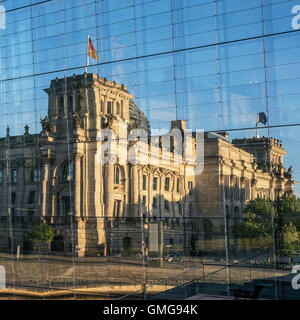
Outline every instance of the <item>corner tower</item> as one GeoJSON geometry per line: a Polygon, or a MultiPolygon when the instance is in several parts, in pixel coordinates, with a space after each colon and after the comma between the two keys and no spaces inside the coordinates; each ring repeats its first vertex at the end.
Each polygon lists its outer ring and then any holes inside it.
{"type": "Polygon", "coordinates": [[[266,172],[280,171],[284,172],[283,158],[286,153],[282,146],[281,141],[273,138],[264,137],[260,138],[254,138],[232,139],[232,144],[239,148],[244,150],[252,154],[253,154],[255,161],[260,169],[266,172]]]}
{"type": "Polygon", "coordinates": [[[104,122],[123,119],[129,123],[130,119],[129,110],[129,103],[134,97],[128,93],[127,87],[122,84],[118,84],[114,81],[112,82],[95,74],[89,74],[85,73],[82,75],[75,75],[61,79],[52,80],[49,88],[44,90],[49,96],[48,115],[48,130],[55,139],[64,139],[67,133],[73,133],[91,140],[96,138],[97,131],[103,127],[104,122]]]}
{"type": "Polygon", "coordinates": [[[61,79],[52,80],[49,88],[45,90],[49,98],[48,115],[42,120],[41,149],[41,155],[43,159],[42,186],[42,214],[45,220],[53,224],[59,238],[64,244],[64,248],[76,247],[78,254],[83,255],[97,246],[106,243],[104,220],[113,207],[114,203],[112,196],[114,176],[113,165],[103,165],[96,160],[97,151],[101,149],[102,141],[98,141],[97,135],[100,131],[108,126],[113,129],[118,137],[119,121],[125,121],[128,125],[130,121],[129,107],[130,101],[133,97],[124,85],[101,78],[97,75],[84,73],[83,75],[75,75],[61,79]],[[73,224],[75,239],[73,243],[70,228],[71,223],[65,222],[73,216],[73,224]]]}

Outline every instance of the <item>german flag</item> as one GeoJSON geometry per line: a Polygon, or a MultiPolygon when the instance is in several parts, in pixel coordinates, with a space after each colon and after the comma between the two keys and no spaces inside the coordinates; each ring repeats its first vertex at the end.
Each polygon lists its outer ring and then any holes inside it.
{"type": "Polygon", "coordinates": [[[98,64],[99,63],[97,54],[95,49],[94,48],[93,44],[89,36],[88,38],[88,56],[89,56],[97,60],[98,64]]]}

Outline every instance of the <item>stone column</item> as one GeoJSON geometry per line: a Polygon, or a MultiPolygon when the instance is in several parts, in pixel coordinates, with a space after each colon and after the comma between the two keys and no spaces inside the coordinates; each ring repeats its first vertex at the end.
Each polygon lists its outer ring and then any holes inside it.
{"type": "Polygon", "coordinates": [[[113,216],[114,202],[113,198],[114,182],[114,166],[115,165],[107,163],[106,178],[106,216],[110,218],[114,217],[113,216]]]}
{"type": "Polygon", "coordinates": [[[76,217],[80,217],[81,215],[81,157],[80,155],[76,155],[74,161],[75,159],[75,166],[74,170],[75,174],[74,181],[74,186],[75,208],[75,215],[76,217]]]}
{"type": "Polygon", "coordinates": [[[136,165],[133,165],[132,168],[132,180],[131,187],[133,191],[133,216],[136,217],[138,216],[138,205],[139,207],[138,198],[138,192],[139,194],[138,187],[139,186],[138,179],[139,179],[138,174],[138,169],[136,165]]]}
{"type": "Polygon", "coordinates": [[[129,196],[130,194],[129,187],[130,189],[129,182],[130,182],[129,177],[129,166],[124,165],[126,166],[123,167],[124,173],[124,177],[122,177],[126,180],[123,180],[124,188],[123,200],[122,213],[123,217],[127,217],[128,215],[128,207],[130,200],[129,196]]]}
{"type": "Polygon", "coordinates": [[[148,188],[148,195],[147,208],[149,218],[151,215],[152,217],[152,191],[153,177],[154,175],[152,170],[149,175],[148,188]]]}
{"type": "MultiPolygon", "coordinates": [[[[25,180],[25,171],[24,160],[21,160],[17,161],[17,175],[16,194],[16,201],[14,205],[12,205],[12,207],[21,208],[23,207],[23,203],[28,203],[28,199],[29,193],[23,192],[26,190],[24,186],[25,186],[26,181],[25,180]]],[[[23,215],[23,212],[16,209],[16,215],[23,215]]],[[[11,189],[9,192],[11,193],[11,189]]],[[[12,170],[12,168],[9,169],[12,170]]]]}
{"type": "Polygon", "coordinates": [[[106,115],[107,115],[107,96],[104,96],[103,102],[104,100],[103,110],[103,114],[106,115]]]}
{"type": "Polygon", "coordinates": [[[50,215],[51,217],[51,212],[49,212],[49,202],[50,192],[49,183],[50,185],[49,176],[49,172],[50,162],[48,159],[43,161],[43,178],[41,192],[41,196],[42,216],[46,216],[50,215]]]}
{"type": "Polygon", "coordinates": [[[57,198],[57,193],[53,193],[55,194],[51,194],[51,209],[50,214],[52,217],[57,216],[59,216],[59,212],[57,210],[58,201],[57,198]]]}

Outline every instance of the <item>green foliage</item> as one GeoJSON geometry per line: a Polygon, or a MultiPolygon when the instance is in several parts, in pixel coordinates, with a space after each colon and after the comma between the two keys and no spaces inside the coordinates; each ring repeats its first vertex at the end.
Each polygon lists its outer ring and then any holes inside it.
{"type": "Polygon", "coordinates": [[[280,254],[283,256],[293,257],[295,255],[299,252],[300,248],[299,234],[298,233],[295,225],[291,222],[289,222],[289,224],[284,225],[281,230],[280,233],[280,254]]]}
{"type": "Polygon", "coordinates": [[[275,232],[278,236],[277,242],[278,244],[278,253],[283,256],[291,257],[298,253],[300,249],[299,230],[300,232],[300,200],[294,196],[284,196],[272,203],[270,200],[258,198],[248,202],[244,209],[244,221],[238,227],[239,237],[244,241],[249,238],[249,245],[255,239],[260,242],[264,243],[263,239],[271,239],[275,232]]]}
{"type": "Polygon", "coordinates": [[[283,196],[280,200],[275,202],[275,206],[279,215],[281,216],[283,224],[288,224],[291,220],[296,227],[299,232],[300,230],[300,199],[294,196],[286,197],[288,196],[283,196]]]}
{"type": "Polygon", "coordinates": [[[40,223],[42,224],[33,227],[31,231],[27,233],[27,237],[26,238],[34,243],[40,244],[43,243],[49,243],[53,240],[54,236],[54,232],[51,226],[46,225],[48,224],[40,223]]]}
{"type": "Polygon", "coordinates": [[[27,233],[26,238],[27,241],[30,241],[38,245],[38,258],[40,261],[40,256],[41,244],[44,243],[50,243],[54,238],[54,232],[51,226],[46,225],[48,224],[41,223],[38,225],[33,227],[31,231],[27,233]]]}
{"type": "Polygon", "coordinates": [[[250,201],[244,209],[244,223],[238,226],[238,231],[240,236],[250,238],[266,237],[272,234],[272,218],[275,214],[274,208],[271,202],[268,200],[257,198],[257,199],[250,201]]]}
{"type": "Polygon", "coordinates": [[[286,196],[286,195],[282,197],[279,200],[275,201],[275,205],[279,214],[282,214],[280,213],[287,215],[293,214],[300,213],[300,199],[293,195],[294,196],[286,196]]]}
{"type": "Polygon", "coordinates": [[[240,248],[248,249],[259,250],[264,247],[265,248],[270,247],[270,244],[272,244],[272,236],[268,236],[264,237],[260,236],[258,237],[254,237],[250,238],[244,237],[239,237],[238,240],[238,244],[240,248]]]}
{"type": "Polygon", "coordinates": [[[267,199],[257,198],[257,199],[249,201],[247,205],[244,209],[244,212],[247,213],[254,213],[259,216],[263,216],[267,214],[271,214],[273,210],[273,206],[271,201],[267,199]]]}

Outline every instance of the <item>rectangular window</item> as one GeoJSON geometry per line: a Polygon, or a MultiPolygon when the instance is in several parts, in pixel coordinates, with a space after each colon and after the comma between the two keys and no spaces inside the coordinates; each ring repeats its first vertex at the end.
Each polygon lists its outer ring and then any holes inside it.
{"type": "Polygon", "coordinates": [[[115,200],[114,203],[114,210],[113,215],[115,218],[119,218],[120,216],[121,204],[121,200],[115,200]]]}
{"type": "Polygon", "coordinates": [[[11,194],[11,204],[14,205],[15,205],[16,201],[16,193],[14,192],[12,193],[11,194]]]}
{"type": "Polygon", "coordinates": [[[0,183],[4,182],[3,181],[3,171],[1,168],[0,173],[0,183]]]}
{"type": "Polygon", "coordinates": [[[169,211],[169,201],[167,200],[165,200],[164,205],[165,210],[168,211],[169,211]]]}
{"type": "Polygon", "coordinates": [[[193,182],[192,181],[188,181],[188,187],[189,195],[193,195],[193,182]]]}
{"type": "Polygon", "coordinates": [[[118,184],[120,183],[120,170],[118,166],[116,166],[115,169],[115,183],[118,184]]]}
{"type": "Polygon", "coordinates": [[[17,169],[12,169],[11,172],[11,181],[12,183],[16,183],[17,181],[17,169]]]}
{"type": "Polygon", "coordinates": [[[32,172],[31,176],[32,180],[32,182],[39,182],[40,180],[40,170],[38,169],[33,169],[32,172]]]}
{"type": "Polygon", "coordinates": [[[152,204],[153,208],[157,208],[157,197],[153,197],[153,203],[152,204]]]}
{"type": "Polygon", "coordinates": [[[147,188],[147,176],[145,175],[143,175],[143,190],[146,190],[147,188]]]}
{"type": "Polygon", "coordinates": [[[171,178],[167,177],[165,179],[165,190],[168,191],[170,187],[170,179],[171,178]]]}
{"type": "Polygon", "coordinates": [[[112,102],[107,102],[107,113],[110,114],[112,113],[112,102]]]}
{"type": "Polygon", "coordinates": [[[155,177],[153,179],[153,190],[157,190],[157,183],[158,179],[159,178],[155,177]]]}
{"type": "Polygon", "coordinates": [[[181,191],[180,190],[180,178],[177,178],[177,192],[181,191]]]}

